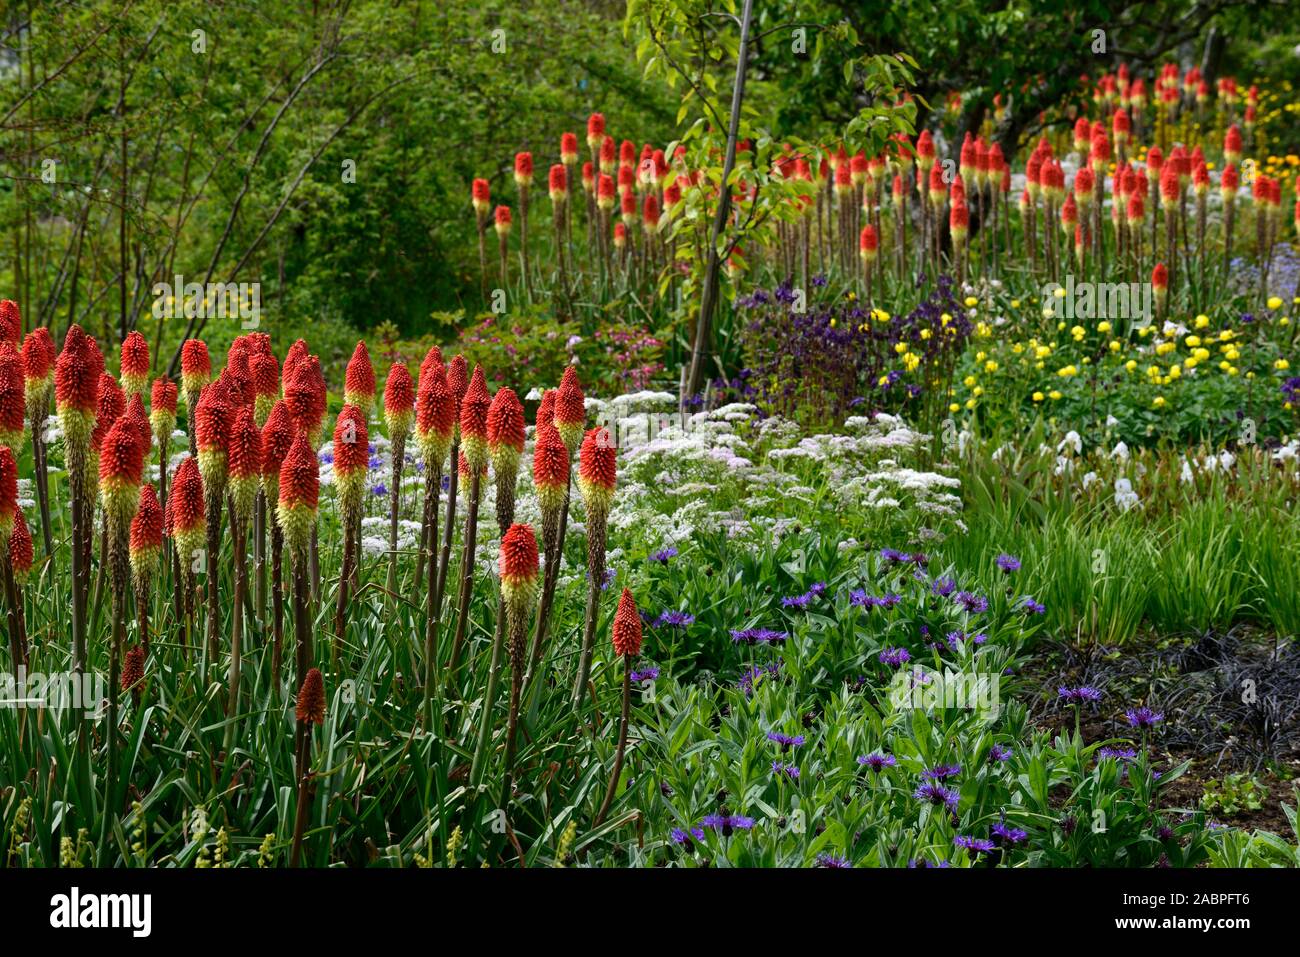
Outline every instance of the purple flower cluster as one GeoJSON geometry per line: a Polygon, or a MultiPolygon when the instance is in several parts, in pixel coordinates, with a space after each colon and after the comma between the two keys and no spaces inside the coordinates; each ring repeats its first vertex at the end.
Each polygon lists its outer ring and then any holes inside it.
{"type": "Polygon", "coordinates": [[[689,613],[675,610],[666,610],[660,614],[653,624],[657,627],[671,627],[683,630],[695,622],[695,616],[689,613]]]}
{"type": "Polygon", "coordinates": [[[737,686],[747,698],[752,696],[755,685],[765,677],[775,678],[778,674],[782,662],[778,661],[764,666],[753,666],[739,679],[737,686]]]}
{"type": "Polygon", "coordinates": [[[893,667],[899,667],[911,660],[910,652],[907,649],[899,647],[890,647],[881,651],[878,656],[878,660],[883,664],[893,667]]]}
{"type": "Polygon", "coordinates": [[[731,630],[730,635],[733,641],[738,644],[754,645],[759,644],[783,644],[789,637],[788,633],[776,631],[764,628],[752,628],[754,629],[731,630]]]}
{"type": "Polygon", "coordinates": [[[825,592],[827,587],[825,583],[816,582],[807,591],[799,595],[781,598],[782,607],[790,608],[805,609],[817,598],[822,596],[825,592]]]}
{"type": "Polygon", "coordinates": [[[1061,685],[1058,689],[1058,698],[1068,702],[1077,703],[1086,701],[1091,702],[1097,702],[1101,700],[1102,695],[1101,691],[1090,686],[1080,686],[1072,689],[1061,685]]]}
{"type": "Polygon", "coordinates": [[[886,767],[892,767],[896,765],[897,761],[894,755],[880,752],[874,752],[870,754],[857,757],[857,763],[868,768],[873,771],[879,771],[886,767]]]}

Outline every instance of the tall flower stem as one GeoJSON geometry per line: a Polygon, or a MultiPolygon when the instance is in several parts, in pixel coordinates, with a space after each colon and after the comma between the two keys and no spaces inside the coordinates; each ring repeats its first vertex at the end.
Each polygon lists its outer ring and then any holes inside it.
{"type": "Polygon", "coordinates": [[[467,633],[469,612],[473,586],[475,552],[477,544],[477,527],[481,482],[481,475],[476,471],[471,478],[471,489],[467,515],[465,537],[460,568],[461,580],[458,601],[456,628],[448,666],[449,679],[454,675],[467,633]]]}
{"type": "Polygon", "coordinates": [[[625,757],[630,713],[631,685],[631,657],[624,654],[624,669],[622,691],[622,704],[619,735],[614,764],[608,789],[604,800],[593,822],[593,827],[599,827],[605,818],[616,794],[625,757]]]}
{"type": "MultiPolygon", "coordinates": [[[[437,593],[437,582],[439,578],[439,567],[436,551],[431,547],[427,572],[426,595],[426,622],[424,652],[424,690],[426,710],[426,730],[433,734],[434,722],[433,704],[435,695],[441,619],[440,597],[437,593]]],[[[436,544],[438,536],[438,508],[441,489],[441,467],[426,469],[426,482],[425,495],[428,506],[427,510],[431,518],[429,533],[431,542],[436,544]]]]}
{"type": "MultiPolygon", "coordinates": [[[[397,552],[402,476],[404,464],[406,437],[404,433],[399,433],[393,436],[391,447],[392,460],[391,465],[391,487],[389,491],[389,548],[386,590],[390,596],[396,594],[397,586],[397,552]]],[[[424,532],[422,528],[420,546],[424,547],[424,532]]]]}

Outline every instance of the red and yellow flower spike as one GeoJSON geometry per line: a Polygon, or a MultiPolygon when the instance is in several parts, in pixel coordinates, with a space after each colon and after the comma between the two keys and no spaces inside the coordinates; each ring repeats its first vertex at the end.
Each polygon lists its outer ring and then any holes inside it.
{"type": "Polygon", "coordinates": [[[199,339],[190,339],[183,342],[181,357],[182,387],[188,407],[192,409],[197,406],[202,389],[211,382],[212,374],[211,360],[206,343],[199,339]]]}
{"type": "Polygon", "coordinates": [[[7,339],[0,339],[0,445],[6,445],[16,452],[20,451],[25,440],[27,393],[25,381],[23,360],[14,345],[7,339]]]}
{"type": "Polygon", "coordinates": [[[28,583],[34,559],[34,543],[22,509],[18,507],[15,512],[13,526],[8,545],[8,554],[16,585],[22,586],[28,583]]]}
{"type": "Polygon", "coordinates": [[[156,493],[152,484],[143,484],[140,489],[137,509],[130,526],[129,557],[133,578],[138,590],[148,589],[159,567],[163,533],[163,512],[156,493]]]}
{"type": "Polygon", "coordinates": [[[125,526],[133,516],[138,503],[140,486],[143,473],[144,454],[140,443],[137,425],[125,416],[120,416],[111,427],[101,443],[98,468],[101,500],[111,523],[125,526]]]}
{"type": "Polygon", "coordinates": [[[642,622],[637,606],[629,589],[624,588],[619,600],[611,630],[612,643],[615,653],[620,656],[639,656],[643,638],[642,622]]]}
{"type": "Polygon", "coordinates": [[[23,359],[27,408],[33,413],[48,411],[48,401],[54,382],[53,373],[57,352],[49,327],[41,326],[30,331],[24,340],[21,353],[23,359]]]}
{"type": "Polygon", "coordinates": [[[429,374],[421,376],[416,407],[416,437],[426,469],[442,471],[454,438],[456,426],[456,399],[441,368],[434,368],[429,374]]]}
{"type": "Polygon", "coordinates": [[[70,449],[83,455],[89,454],[95,421],[100,379],[103,370],[103,358],[95,342],[75,323],[70,328],[56,362],[55,379],[56,404],[66,441],[70,449]]]}
{"type": "Polygon", "coordinates": [[[616,447],[609,430],[603,427],[598,427],[588,431],[582,443],[579,460],[579,473],[578,484],[588,513],[607,514],[615,491],[617,474],[616,461],[616,447]]]}
{"type": "Polygon", "coordinates": [[[249,358],[249,372],[253,388],[254,406],[254,420],[260,429],[264,427],[269,417],[271,410],[280,396],[280,369],[278,360],[269,350],[254,352],[249,358]]]}
{"type": "Polygon", "coordinates": [[[18,468],[13,452],[6,446],[0,446],[0,549],[7,551],[15,525],[19,507],[18,498],[18,468]]]}
{"type": "Polygon", "coordinates": [[[359,407],[350,404],[343,407],[337,419],[333,437],[333,470],[338,497],[338,506],[346,528],[352,528],[360,516],[361,504],[366,485],[369,456],[369,441],[365,415],[359,407]]]}
{"type": "Polygon", "coordinates": [[[322,724],[326,713],[326,699],[322,674],[318,668],[313,667],[307,673],[299,690],[295,710],[296,721],[306,724],[322,724]]]}
{"type": "Polygon", "coordinates": [[[206,518],[204,486],[195,458],[185,458],[177,468],[167,500],[167,510],[171,517],[171,532],[184,569],[189,570],[194,554],[205,548],[206,518]]]}
{"type": "Polygon", "coordinates": [[[251,518],[257,491],[261,483],[262,453],[262,435],[255,422],[253,410],[243,406],[235,415],[228,442],[228,485],[235,512],[236,520],[246,524],[251,518]]]}
{"type": "Polygon", "coordinates": [[[514,521],[515,499],[519,462],[525,443],[525,420],[523,406],[512,389],[502,387],[493,398],[487,416],[487,438],[489,455],[495,475],[497,517],[500,530],[504,532],[514,521]]]}
{"type": "Polygon", "coordinates": [[[533,458],[533,476],[543,523],[543,534],[549,550],[554,536],[558,535],[558,525],[562,508],[567,497],[570,471],[570,458],[566,447],[554,425],[542,423],[536,428],[533,458]]]}
{"type": "Polygon", "coordinates": [[[177,385],[165,376],[154,380],[151,391],[150,422],[154,437],[160,444],[169,439],[175,427],[177,415],[178,393],[177,385]]]}
{"type": "Polygon", "coordinates": [[[376,377],[365,342],[359,340],[346,369],[344,393],[344,404],[356,406],[363,414],[367,419],[374,413],[376,390],[376,377]]]}
{"type": "Polygon", "coordinates": [[[525,616],[536,598],[539,563],[539,553],[536,539],[532,526],[525,524],[512,524],[502,537],[499,552],[499,568],[502,596],[508,608],[513,612],[525,616]]]}
{"type": "Polygon", "coordinates": [[[316,521],[319,496],[319,465],[305,432],[300,430],[296,435],[280,469],[277,517],[285,545],[295,560],[301,561],[306,557],[316,521]]]}
{"type": "Polygon", "coordinates": [[[279,477],[282,465],[298,431],[286,403],[281,399],[275,403],[262,430],[261,437],[261,456],[260,469],[263,488],[267,502],[277,502],[279,495],[279,477]]]}
{"type": "Polygon", "coordinates": [[[554,423],[568,451],[570,458],[574,456],[584,435],[586,418],[585,399],[574,367],[570,365],[565,369],[560,386],[555,398],[554,415],[554,423]]]}
{"type": "Polygon", "coordinates": [[[410,432],[414,423],[415,386],[405,362],[391,364],[384,391],[384,415],[390,441],[396,441],[399,436],[405,438],[410,432]]]}
{"type": "Polygon", "coordinates": [[[471,469],[478,472],[484,471],[488,465],[487,422],[492,399],[487,389],[482,367],[476,364],[467,390],[461,403],[460,414],[460,426],[462,451],[471,469]]]}
{"type": "Polygon", "coordinates": [[[228,442],[235,411],[228,402],[222,383],[218,381],[210,384],[202,390],[195,412],[197,453],[198,465],[207,489],[220,500],[225,491],[228,466],[228,442]]]}
{"type": "Polygon", "coordinates": [[[120,370],[121,384],[128,398],[143,393],[149,382],[150,364],[150,355],[148,343],[138,330],[132,330],[122,342],[120,354],[120,370]]]}

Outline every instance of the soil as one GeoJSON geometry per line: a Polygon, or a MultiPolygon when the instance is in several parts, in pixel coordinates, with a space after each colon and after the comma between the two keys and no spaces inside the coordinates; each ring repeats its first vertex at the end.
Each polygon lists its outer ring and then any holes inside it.
{"type": "Polygon", "coordinates": [[[1260,809],[1226,816],[1220,811],[1209,814],[1212,820],[1238,828],[1265,830],[1292,839],[1290,824],[1282,808],[1283,801],[1295,807],[1300,765],[1300,650],[1294,642],[1275,643],[1272,636],[1235,629],[1226,633],[1162,638],[1150,635],[1121,649],[1059,645],[1032,655],[1020,677],[1028,684],[1031,720],[1037,728],[1053,733],[1074,731],[1074,711],[1058,701],[1057,687],[1088,685],[1103,691],[1102,701],[1085,708],[1079,729],[1086,742],[1122,738],[1137,746],[1137,736],[1125,718],[1126,709],[1143,704],[1166,715],[1150,741],[1155,765],[1167,767],[1190,760],[1186,773],[1160,791],[1162,808],[1197,809],[1206,784],[1234,772],[1245,772],[1268,791],[1260,809]]]}

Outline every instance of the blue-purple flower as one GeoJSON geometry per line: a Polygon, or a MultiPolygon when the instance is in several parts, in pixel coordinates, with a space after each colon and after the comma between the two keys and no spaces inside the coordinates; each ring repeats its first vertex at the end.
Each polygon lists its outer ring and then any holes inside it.
{"type": "Polygon", "coordinates": [[[1021,563],[1018,558],[1009,554],[1004,553],[997,556],[995,563],[999,569],[1008,574],[1017,571],[1021,568],[1021,563]]]}
{"type": "Polygon", "coordinates": [[[878,772],[887,767],[896,766],[897,762],[895,755],[878,752],[872,752],[874,753],[857,757],[857,763],[874,771],[878,772]]]}
{"type": "Polygon", "coordinates": [[[1158,723],[1162,721],[1164,717],[1163,713],[1156,712],[1145,706],[1126,710],[1126,717],[1131,727],[1145,729],[1153,727],[1158,723]]]}
{"type": "Polygon", "coordinates": [[[1090,686],[1082,686],[1070,688],[1061,685],[1058,689],[1058,697],[1068,702],[1081,702],[1085,701],[1094,702],[1100,701],[1102,696],[1101,691],[1090,686]]]}

